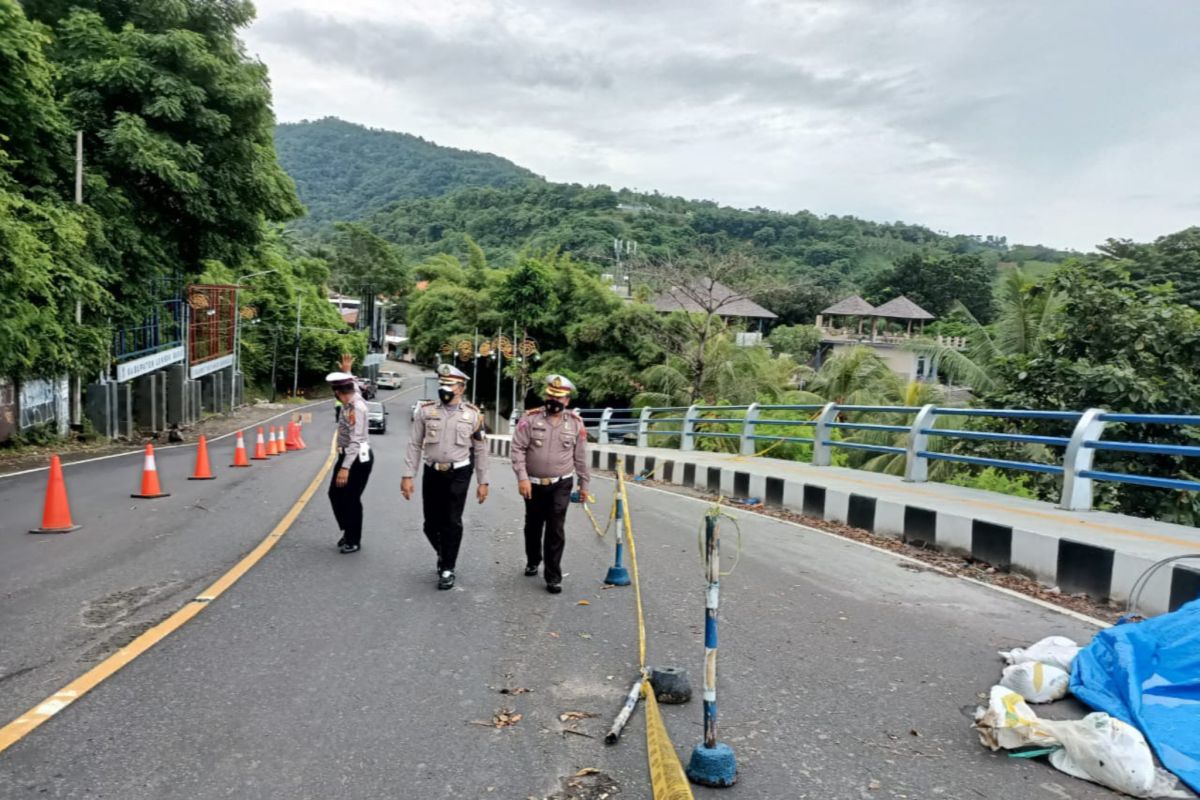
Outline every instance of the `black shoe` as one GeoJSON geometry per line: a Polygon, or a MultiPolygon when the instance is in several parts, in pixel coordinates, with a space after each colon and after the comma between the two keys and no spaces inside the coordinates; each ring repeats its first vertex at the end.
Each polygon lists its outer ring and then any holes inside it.
{"type": "Polygon", "coordinates": [[[337,542],[335,546],[340,549],[340,548],[346,544],[346,540],[344,536],[337,541],[337,542]]]}
{"type": "Polygon", "coordinates": [[[562,587],[560,583],[547,583],[546,588],[546,592],[553,594],[560,594],[562,591],[562,587]]]}
{"type": "Polygon", "coordinates": [[[538,573],[539,565],[534,564],[525,566],[524,575],[527,576],[536,576],[538,573]]]}
{"type": "Polygon", "coordinates": [[[449,570],[443,570],[440,575],[437,587],[440,590],[447,590],[453,588],[455,581],[455,575],[453,571],[449,570]]]}
{"type": "Polygon", "coordinates": [[[343,554],[354,553],[360,551],[360,545],[347,543],[343,542],[339,548],[339,552],[343,554]]]}

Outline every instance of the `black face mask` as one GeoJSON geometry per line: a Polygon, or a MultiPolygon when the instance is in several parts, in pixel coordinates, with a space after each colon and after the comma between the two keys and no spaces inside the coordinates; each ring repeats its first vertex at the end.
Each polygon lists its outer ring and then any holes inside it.
{"type": "Polygon", "coordinates": [[[440,387],[438,390],[438,394],[439,398],[443,404],[448,404],[454,400],[454,390],[449,387],[440,387]]]}
{"type": "Polygon", "coordinates": [[[552,398],[547,398],[545,401],[545,407],[548,413],[555,414],[562,412],[565,406],[560,400],[552,398]]]}

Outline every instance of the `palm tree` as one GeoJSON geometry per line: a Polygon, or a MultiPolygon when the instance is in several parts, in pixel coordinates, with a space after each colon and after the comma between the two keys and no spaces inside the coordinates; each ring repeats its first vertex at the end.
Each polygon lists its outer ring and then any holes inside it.
{"type": "Polygon", "coordinates": [[[951,313],[967,322],[971,328],[964,351],[930,339],[919,340],[912,345],[914,350],[931,358],[940,373],[953,381],[970,387],[977,392],[987,392],[999,388],[994,368],[1006,358],[1016,356],[1034,356],[1040,352],[1047,334],[1057,322],[1063,301],[1061,295],[1028,278],[1019,268],[1005,273],[997,289],[998,317],[991,326],[982,325],[961,303],[956,302],[951,313]]]}

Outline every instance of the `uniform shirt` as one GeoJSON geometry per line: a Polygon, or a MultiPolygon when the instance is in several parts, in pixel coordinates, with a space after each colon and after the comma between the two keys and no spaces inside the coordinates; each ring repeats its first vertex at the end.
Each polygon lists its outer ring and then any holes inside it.
{"type": "Polygon", "coordinates": [[[582,418],[573,411],[567,410],[553,418],[542,408],[525,415],[518,423],[511,440],[511,463],[518,480],[561,477],[574,473],[579,476],[579,490],[586,492],[590,481],[590,472],[587,456],[587,436],[582,418]]]}
{"type": "Polygon", "coordinates": [[[485,440],[482,434],[483,422],[482,412],[469,402],[461,401],[452,407],[433,401],[420,404],[413,422],[405,463],[404,477],[413,478],[424,453],[424,463],[456,463],[468,460],[473,451],[478,484],[488,484],[488,457],[485,440]]]}
{"type": "Polygon", "coordinates": [[[368,411],[365,400],[356,392],[350,402],[346,404],[344,408],[340,408],[337,421],[337,448],[347,456],[342,463],[348,467],[359,456],[361,451],[368,441],[368,411]]]}

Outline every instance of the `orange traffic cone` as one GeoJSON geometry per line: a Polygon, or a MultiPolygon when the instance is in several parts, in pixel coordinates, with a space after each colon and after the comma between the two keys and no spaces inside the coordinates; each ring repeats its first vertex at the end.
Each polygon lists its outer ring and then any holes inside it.
{"type": "Polygon", "coordinates": [[[267,443],[267,456],[275,456],[279,455],[279,451],[275,434],[275,426],[269,426],[269,433],[267,443]]]}
{"type": "Polygon", "coordinates": [[[300,450],[298,435],[298,424],[294,421],[290,421],[287,427],[287,436],[285,446],[288,451],[300,450]]]}
{"type": "Polygon", "coordinates": [[[67,533],[78,529],[82,526],[73,524],[69,508],[68,497],[59,456],[54,454],[51,459],[48,485],[44,505],[42,524],[40,528],[31,530],[30,533],[67,533]]]}
{"type": "Polygon", "coordinates": [[[142,480],[140,493],[134,493],[130,497],[150,499],[169,496],[169,494],[162,491],[159,482],[153,447],[150,443],[146,445],[142,480]]]}
{"type": "Polygon", "coordinates": [[[211,480],[215,478],[210,466],[206,440],[205,436],[201,435],[198,441],[197,457],[193,476],[188,477],[189,480],[211,480]]]}
{"type": "Polygon", "coordinates": [[[253,460],[267,460],[268,456],[265,445],[263,428],[260,426],[257,432],[257,438],[253,460]]]}
{"type": "Polygon", "coordinates": [[[302,437],[302,421],[298,421],[296,424],[297,428],[297,435],[298,449],[302,450],[306,449],[306,445],[302,437]]]}
{"type": "Polygon", "coordinates": [[[251,466],[248,460],[246,450],[244,439],[242,431],[237,431],[234,462],[230,467],[249,467],[251,466]]]}

